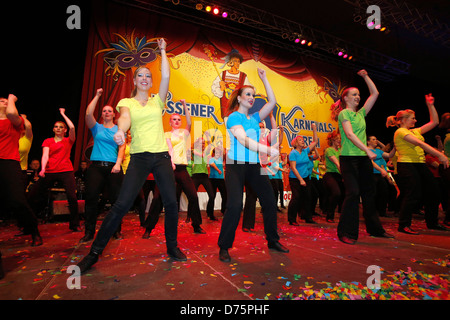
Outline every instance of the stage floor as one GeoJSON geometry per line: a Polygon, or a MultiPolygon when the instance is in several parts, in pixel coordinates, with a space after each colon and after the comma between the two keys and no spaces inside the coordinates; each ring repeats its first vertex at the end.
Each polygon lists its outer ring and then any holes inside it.
{"type": "Polygon", "coordinates": [[[255,230],[247,233],[238,228],[234,248],[229,251],[233,261],[226,263],[219,261],[217,242],[222,218],[220,212],[216,212],[219,221],[208,221],[203,210],[203,228],[207,234],[194,234],[191,225],[185,222],[186,213],[180,211],[178,243],[189,259],[185,262],[175,262],[167,257],[164,237],[163,215],[149,239],[141,239],[144,231],[140,226],[137,214],[129,212],[123,220],[123,240],[111,240],[97,264],[77,281],[67,272],[67,268],[78,263],[89,251],[90,243],[78,244],[84,233],[70,233],[67,222],[54,222],[40,225],[40,231],[45,244],[37,248],[29,246],[30,236],[17,237],[18,229],[12,222],[4,222],[0,229],[0,245],[6,277],[0,281],[0,300],[177,300],[181,301],[216,300],[244,300],[311,299],[334,300],[354,299],[399,300],[416,299],[423,300],[434,299],[449,300],[450,232],[427,230],[421,215],[414,216],[413,227],[421,230],[420,235],[408,235],[397,232],[397,217],[381,218],[385,229],[395,235],[395,239],[374,238],[366,234],[362,218],[360,225],[360,236],[356,245],[347,245],[338,241],[336,234],[337,223],[327,223],[323,216],[315,216],[316,225],[300,223],[300,227],[287,224],[286,212],[278,214],[280,242],[290,249],[290,253],[285,254],[272,251],[267,248],[262,225],[262,216],[257,209],[255,230]],[[380,266],[380,289],[367,289],[367,279],[377,273],[367,271],[369,266],[380,266]],[[68,285],[79,285],[80,289],[69,289],[68,285]]]}

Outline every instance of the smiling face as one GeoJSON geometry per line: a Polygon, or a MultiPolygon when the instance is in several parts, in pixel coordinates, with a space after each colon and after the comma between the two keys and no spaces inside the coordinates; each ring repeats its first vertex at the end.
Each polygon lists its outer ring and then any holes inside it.
{"type": "Polygon", "coordinates": [[[368,146],[372,148],[376,148],[378,144],[378,141],[376,137],[374,136],[370,136],[367,141],[368,146]]]}
{"type": "Polygon", "coordinates": [[[401,127],[408,128],[412,128],[416,125],[415,124],[417,121],[415,117],[415,113],[408,113],[403,117],[402,118],[400,122],[401,123],[401,127]]]}
{"type": "Polygon", "coordinates": [[[142,67],[143,68],[138,68],[135,73],[134,82],[134,84],[138,91],[148,91],[152,86],[152,75],[149,69],[142,67]]]}
{"type": "Polygon", "coordinates": [[[359,105],[360,101],[360,93],[358,89],[356,88],[350,88],[347,93],[343,98],[347,107],[354,109],[359,105]]]}

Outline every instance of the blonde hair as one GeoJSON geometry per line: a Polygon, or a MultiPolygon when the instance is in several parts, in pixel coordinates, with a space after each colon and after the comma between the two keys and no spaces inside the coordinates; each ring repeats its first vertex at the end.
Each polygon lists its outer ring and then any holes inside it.
{"type": "Polygon", "coordinates": [[[400,127],[401,121],[402,119],[407,118],[413,115],[415,115],[415,112],[414,111],[410,109],[406,109],[406,110],[399,110],[395,116],[389,116],[386,121],[386,127],[394,127],[392,126],[400,127]]]}

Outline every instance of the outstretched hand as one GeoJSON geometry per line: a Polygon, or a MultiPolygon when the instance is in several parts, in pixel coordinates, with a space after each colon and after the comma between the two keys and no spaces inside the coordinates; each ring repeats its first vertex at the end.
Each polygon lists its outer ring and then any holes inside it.
{"type": "Polygon", "coordinates": [[[167,46],[167,44],[165,40],[163,39],[165,38],[160,38],[162,39],[158,39],[157,42],[160,50],[165,50],[167,46]]]}
{"type": "Polygon", "coordinates": [[[362,77],[368,76],[368,72],[364,69],[363,69],[359,71],[358,72],[357,74],[362,77]]]}

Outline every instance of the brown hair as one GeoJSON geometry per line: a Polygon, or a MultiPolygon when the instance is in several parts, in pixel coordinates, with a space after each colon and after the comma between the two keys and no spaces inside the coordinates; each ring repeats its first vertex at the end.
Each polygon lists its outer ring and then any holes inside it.
{"type": "Polygon", "coordinates": [[[250,88],[256,91],[254,87],[253,86],[245,85],[234,90],[231,95],[228,102],[227,109],[224,114],[228,117],[231,113],[235,112],[238,108],[239,107],[238,96],[242,95],[243,91],[248,88],[250,88]]]}
{"type": "Polygon", "coordinates": [[[408,117],[415,114],[415,112],[414,111],[410,109],[406,109],[406,110],[399,110],[395,116],[389,116],[387,119],[386,123],[386,127],[391,127],[395,126],[399,127],[402,119],[406,117],[408,117]]]}
{"type": "Polygon", "coordinates": [[[340,137],[339,131],[335,130],[334,131],[328,134],[327,137],[327,142],[329,146],[332,146],[333,142],[336,138],[340,137]]]}
{"type": "MultiPolygon", "coordinates": [[[[147,69],[150,73],[151,74],[150,68],[149,70],[146,66],[139,66],[135,71],[133,75],[133,79],[135,79],[137,75],[139,70],[143,69],[147,69]]],[[[137,88],[135,85],[134,87],[131,94],[130,98],[134,98],[136,96],[137,92],[137,88]]]]}

